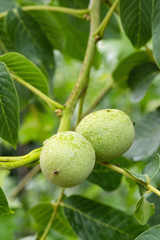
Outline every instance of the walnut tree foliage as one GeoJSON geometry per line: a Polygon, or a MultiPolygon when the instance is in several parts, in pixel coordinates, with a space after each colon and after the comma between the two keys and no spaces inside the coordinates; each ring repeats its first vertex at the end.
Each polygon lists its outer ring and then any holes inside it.
{"type": "Polygon", "coordinates": [[[59,240],[127,240],[160,239],[160,179],[160,159],[159,155],[160,137],[160,0],[89,0],[85,1],[73,0],[0,0],[0,185],[0,239],[59,240]],[[62,189],[48,182],[42,174],[39,167],[39,158],[43,142],[57,132],[74,131],[77,125],[83,117],[91,112],[108,108],[119,109],[129,115],[135,126],[135,139],[130,149],[122,156],[109,162],[96,163],[92,172],[84,182],[74,188],[62,189]]]}

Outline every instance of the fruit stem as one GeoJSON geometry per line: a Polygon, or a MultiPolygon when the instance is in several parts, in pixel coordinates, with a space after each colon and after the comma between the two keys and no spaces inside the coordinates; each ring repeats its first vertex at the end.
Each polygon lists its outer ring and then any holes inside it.
{"type": "Polygon", "coordinates": [[[54,221],[59,207],[62,199],[63,198],[64,190],[65,190],[63,187],[60,193],[59,198],[55,205],[54,205],[55,207],[50,219],[40,239],[41,240],[45,240],[48,233],[53,223],[53,221],[54,221]]]}
{"type": "Polygon", "coordinates": [[[1,156],[0,159],[0,169],[10,170],[16,168],[27,165],[29,164],[38,162],[40,154],[42,148],[37,148],[39,149],[35,149],[29,153],[25,155],[21,156],[14,157],[6,156],[1,156]]]}
{"type": "Polygon", "coordinates": [[[95,30],[94,34],[93,34],[95,38],[97,41],[103,38],[104,32],[108,24],[111,17],[117,6],[119,2],[119,0],[115,0],[112,5],[108,12],[107,13],[103,20],[99,26],[97,30],[95,30]]]}
{"type": "Polygon", "coordinates": [[[99,164],[107,167],[108,168],[121,174],[128,178],[129,178],[136,182],[140,184],[145,188],[151,191],[157,195],[160,196],[160,191],[148,183],[144,182],[130,174],[124,169],[121,168],[115,165],[107,163],[108,162],[104,163],[99,162],[99,164]]]}

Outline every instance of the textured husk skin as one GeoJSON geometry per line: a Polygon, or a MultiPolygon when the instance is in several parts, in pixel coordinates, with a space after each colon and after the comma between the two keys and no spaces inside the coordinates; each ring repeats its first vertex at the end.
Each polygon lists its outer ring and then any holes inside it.
{"type": "Polygon", "coordinates": [[[84,136],[92,145],[95,151],[96,155],[96,161],[102,162],[106,162],[115,159],[123,154],[129,149],[132,144],[134,140],[135,134],[135,130],[133,124],[131,120],[127,114],[119,110],[115,109],[103,109],[105,110],[100,110],[92,113],[83,118],[77,127],[76,132],[84,136]]]}
{"type": "Polygon", "coordinates": [[[91,172],[95,164],[95,153],[93,148],[91,144],[81,135],[75,132],[69,131],[61,132],[53,136],[49,139],[45,141],[41,152],[40,159],[40,166],[43,173],[46,178],[51,182],[58,186],[67,188],[75,186],[79,184],[87,178],[91,172]]]}

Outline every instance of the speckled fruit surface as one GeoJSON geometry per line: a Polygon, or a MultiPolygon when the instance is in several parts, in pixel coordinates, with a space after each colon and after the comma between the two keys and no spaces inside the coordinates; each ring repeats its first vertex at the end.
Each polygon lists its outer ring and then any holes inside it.
{"type": "Polygon", "coordinates": [[[97,111],[90,114],[83,118],[77,127],[75,132],[82,134],[92,145],[95,151],[96,155],[96,161],[100,161],[100,162],[112,160],[120,156],[128,150],[132,144],[134,140],[135,134],[135,130],[132,122],[128,115],[121,111],[116,109],[106,109],[97,111]]]}
{"type": "Polygon", "coordinates": [[[95,153],[93,148],[91,144],[81,135],[75,132],[69,131],[61,132],[53,136],[44,142],[44,145],[41,152],[40,159],[40,166],[43,173],[46,178],[51,182],[58,186],[63,187],[71,187],[75,186],[79,184],[87,178],[91,172],[95,164],[95,153]]]}

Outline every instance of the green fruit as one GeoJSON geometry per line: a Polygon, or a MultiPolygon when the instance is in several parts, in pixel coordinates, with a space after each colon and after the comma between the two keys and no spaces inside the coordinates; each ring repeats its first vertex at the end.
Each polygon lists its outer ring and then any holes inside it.
{"type": "Polygon", "coordinates": [[[95,151],[96,155],[96,161],[104,162],[112,160],[120,156],[128,150],[132,144],[134,140],[135,132],[133,124],[128,115],[121,111],[116,109],[106,109],[104,110],[97,111],[88,115],[83,119],[81,121],[77,127],[76,132],[84,136],[92,145],[95,151]]]}
{"type": "Polygon", "coordinates": [[[95,164],[95,153],[93,148],[89,142],[81,135],[75,132],[69,131],[61,132],[53,136],[49,139],[45,141],[40,156],[40,166],[43,173],[46,178],[51,182],[58,186],[65,187],[71,187],[75,186],[79,184],[87,178],[91,172],[95,164]]]}

